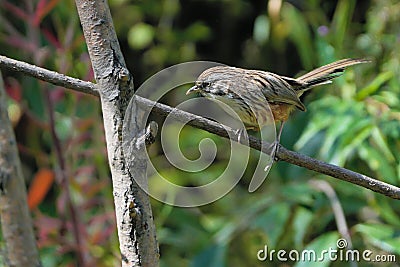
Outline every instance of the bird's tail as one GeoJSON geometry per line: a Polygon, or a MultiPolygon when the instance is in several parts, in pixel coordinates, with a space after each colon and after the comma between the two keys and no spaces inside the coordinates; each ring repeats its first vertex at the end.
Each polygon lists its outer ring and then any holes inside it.
{"type": "Polygon", "coordinates": [[[298,90],[305,91],[315,86],[323,84],[330,83],[332,79],[342,75],[346,67],[363,63],[367,63],[371,61],[364,59],[347,59],[343,59],[323,66],[313,70],[295,79],[305,84],[306,85],[298,90]]]}

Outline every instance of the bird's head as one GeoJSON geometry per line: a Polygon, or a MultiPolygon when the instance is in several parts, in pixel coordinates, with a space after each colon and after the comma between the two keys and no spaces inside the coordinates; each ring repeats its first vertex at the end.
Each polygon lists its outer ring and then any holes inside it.
{"type": "Polygon", "coordinates": [[[209,91],[213,81],[215,81],[215,78],[212,71],[213,68],[211,68],[204,71],[204,72],[200,74],[196,81],[194,86],[189,89],[186,93],[186,95],[198,92],[198,93],[207,92],[209,91]]]}
{"type": "Polygon", "coordinates": [[[229,82],[227,81],[232,80],[232,72],[228,71],[228,70],[236,68],[221,66],[216,66],[218,67],[213,67],[206,70],[200,74],[196,81],[194,86],[189,89],[186,93],[186,95],[197,92],[203,95],[210,93],[218,94],[223,93],[220,91],[225,91],[224,89],[229,82]]]}

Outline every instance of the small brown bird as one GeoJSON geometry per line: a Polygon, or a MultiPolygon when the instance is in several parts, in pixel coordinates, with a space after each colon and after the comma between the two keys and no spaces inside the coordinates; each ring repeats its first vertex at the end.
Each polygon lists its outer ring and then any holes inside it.
{"type": "Polygon", "coordinates": [[[193,87],[188,90],[186,94],[197,92],[201,95],[209,99],[222,101],[234,110],[240,118],[247,129],[258,130],[263,126],[272,122],[268,118],[268,104],[272,113],[274,121],[281,122],[277,138],[278,145],[284,124],[295,107],[303,111],[307,110],[299,98],[304,92],[316,86],[329,83],[344,72],[345,68],[357,64],[370,62],[368,60],[362,59],[343,59],[324,66],[320,67],[297,78],[291,78],[264,71],[243,69],[234,67],[220,66],[210,68],[201,73],[193,87]]]}

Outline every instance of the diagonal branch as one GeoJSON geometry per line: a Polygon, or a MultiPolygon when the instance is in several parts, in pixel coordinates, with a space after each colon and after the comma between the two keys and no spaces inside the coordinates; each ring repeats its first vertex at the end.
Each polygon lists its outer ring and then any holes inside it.
{"type": "MultiPolygon", "coordinates": [[[[276,157],[281,160],[323,174],[358,185],[389,197],[395,199],[400,199],[400,188],[390,184],[380,181],[359,173],[334,165],[307,156],[287,149],[282,146],[280,146],[276,157]]],[[[2,68],[22,73],[51,83],[57,85],[77,91],[98,96],[96,85],[92,83],[73,78],[23,62],[0,56],[0,68],[2,68]]],[[[220,124],[202,117],[159,103],[154,103],[153,101],[137,96],[138,103],[144,107],[152,108],[152,112],[156,113],[162,116],[166,116],[174,111],[172,115],[175,119],[182,121],[189,121],[188,124],[194,127],[205,130],[225,138],[229,137],[225,127],[220,124]]],[[[249,135],[249,146],[257,150],[262,151],[261,140],[249,135]]]]}

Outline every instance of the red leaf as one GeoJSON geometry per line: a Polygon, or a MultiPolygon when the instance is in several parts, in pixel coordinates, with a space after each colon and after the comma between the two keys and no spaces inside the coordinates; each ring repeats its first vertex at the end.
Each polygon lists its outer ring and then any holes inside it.
{"type": "Polygon", "coordinates": [[[12,4],[7,1],[4,1],[3,3],[3,7],[8,10],[12,13],[17,17],[21,18],[23,20],[28,20],[29,22],[29,15],[22,9],[12,4]]]}
{"type": "Polygon", "coordinates": [[[31,210],[39,205],[43,200],[50,188],[54,181],[54,172],[51,170],[47,169],[43,169],[39,170],[34,177],[30,185],[28,193],[28,205],[31,210]]]}
{"type": "Polygon", "coordinates": [[[18,80],[14,79],[16,78],[9,77],[6,81],[6,91],[9,96],[14,100],[19,103],[21,101],[22,97],[22,93],[21,86],[18,80]]]}
{"type": "Polygon", "coordinates": [[[54,34],[50,31],[46,29],[41,29],[42,32],[44,37],[46,38],[48,42],[52,44],[52,45],[58,49],[61,49],[62,47],[62,45],[54,34]]]}
{"type": "Polygon", "coordinates": [[[64,98],[65,94],[65,89],[64,91],[62,87],[59,87],[55,88],[56,89],[50,91],[50,98],[53,103],[56,103],[64,98]]]}
{"type": "Polygon", "coordinates": [[[42,20],[56,5],[59,1],[60,0],[51,0],[48,2],[45,0],[40,0],[38,4],[37,3],[37,8],[35,14],[34,25],[39,25],[42,20]]]}

